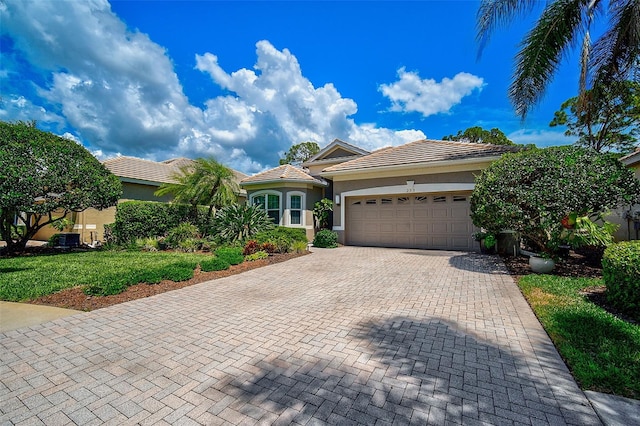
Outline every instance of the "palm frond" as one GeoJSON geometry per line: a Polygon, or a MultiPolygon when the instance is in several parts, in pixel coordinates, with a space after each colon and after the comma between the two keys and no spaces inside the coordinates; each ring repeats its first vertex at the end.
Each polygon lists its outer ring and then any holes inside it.
{"type": "Polygon", "coordinates": [[[557,0],[548,4],[534,28],[527,34],[517,55],[513,80],[509,88],[509,96],[515,108],[517,114],[524,119],[531,107],[539,102],[566,52],[577,40],[580,33],[586,33],[588,22],[584,18],[586,10],[589,6],[590,0],[557,0]]]}
{"type": "Polygon", "coordinates": [[[479,44],[478,56],[480,57],[493,32],[496,28],[505,26],[509,24],[519,15],[523,15],[531,11],[538,2],[535,0],[482,0],[477,13],[477,22],[476,26],[477,32],[476,39],[479,44]]]}
{"type": "Polygon", "coordinates": [[[640,0],[609,0],[609,13],[610,17],[609,28],[594,44],[590,62],[595,78],[594,84],[608,84],[614,81],[620,81],[640,78],[640,0]]]}

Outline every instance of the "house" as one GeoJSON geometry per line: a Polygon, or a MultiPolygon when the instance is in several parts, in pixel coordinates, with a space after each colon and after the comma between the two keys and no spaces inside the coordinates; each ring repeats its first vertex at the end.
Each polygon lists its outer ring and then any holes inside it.
{"type": "Polygon", "coordinates": [[[474,228],[470,218],[470,197],[477,174],[505,153],[515,151],[516,147],[433,140],[422,140],[369,152],[337,139],[298,168],[290,165],[277,167],[242,180],[240,185],[246,189],[249,203],[266,206],[267,212],[282,226],[305,227],[308,236],[313,235],[312,209],[315,202],[324,197],[332,199],[334,204],[332,229],[338,233],[340,243],[351,245],[461,250],[478,250],[477,244],[471,239],[474,228]]]}
{"type": "MultiPolygon", "coordinates": [[[[179,172],[182,167],[187,166],[194,161],[186,158],[176,158],[158,162],[125,156],[120,156],[103,161],[104,165],[115,175],[119,178],[122,184],[123,193],[118,202],[137,200],[144,201],[169,202],[173,199],[170,195],[160,196],[153,195],[163,183],[173,183],[172,175],[179,172]]],[[[88,209],[84,211],[70,214],[68,218],[74,223],[73,232],[79,233],[81,242],[90,242],[104,239],[104,225],[115,222],[116,206],[104,210],[88,209]]],[[[51,227],[47,226],[38,231],[33,239],[45,241],[58,231],[51,227]]],[[[234,170],[237,183],[248,176],[247,175],[234,170]]],[[[239,197],[240,202],[246,201],[246,191],[241,190],[239,197]]]]}
{"type": "MultiPolygon", "coordinates": [[[[606,218],[610,221],[620,225],[615,235],[616,240],[640,240],[640,205],[625,207],[606,218]]],[[[635,151],[621,158],[620,161],[634,171],[636,178],[640,179],[640,146],[635,151]]]]}

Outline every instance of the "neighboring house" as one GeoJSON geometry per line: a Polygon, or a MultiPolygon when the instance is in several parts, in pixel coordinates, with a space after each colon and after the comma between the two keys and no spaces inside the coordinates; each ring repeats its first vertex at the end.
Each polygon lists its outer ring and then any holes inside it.
{"type": "MultiPolygon", "coordinates": [[[[640,240],[640,205],[635,205],[620,209],[608,217],[607,220],[621,225],[615,235],[616,240],[640,240]]],[[[636,178],[640,179],[640,146],[632,153],[625,156],[620,159],[621,162],[633,170],[636,178]]]]}
{"type": "Polygon", "coordinates": [[[370,153],[337,139],[302,165],[305,169],[282,166],[242,180],[240,185],[247,190],[249,203],[266,205],[270,215],[282,226],[304,226],[310,236],[313,224],[309,221],[314,202],[324,196],[334,201],[333,230],[337,232],[341,243],[351,245],[460,250],[476,250],[480,247],[471,239],[474,228],[470,218],[470,197],[477,174],[505,153],[515,151],[517,147],[430,140],[420,140],[396,147],[384,148],[370,153]],[[294,205],[300,206],[300,215],[308,219],[301,225],[291,223],[291,195],[304,195],[306,199],[294,205]]]}
{"type": "MultiPolygon", "coordinates": [[[[160,197],[153,194],[163,183],[173,183],[171,176],[175,173],[179,173],[181,167],[189,165],[193,161],[186,158],[176,158],[158,162],[125,156],[121,156],[103,161],[104,165],[115,175],[119,178],[122,184],[123,193],[118,202],[135,200],[142,201],[149,201],[168,202],[172,200],[171,196],[167,195],[160,197]]],[[[73,231],[79,233],[81,242],[90,242],[104,239],[104,225],[115,222],[116,206],[104,210],[88,209],[82,212],[74,213],[67,216],[70,220],[74,222],[73,231]]],[[[39,240],[46,240],[52,235],[59,232],[47,225],[37,233],[34,239],[39,240]]],[[[237,183],[248,176],[234,170],[237,183]]],[[[246,191],[241,190],[239,197],[239,202],[244,202],[246,198],[246,191]]]]}

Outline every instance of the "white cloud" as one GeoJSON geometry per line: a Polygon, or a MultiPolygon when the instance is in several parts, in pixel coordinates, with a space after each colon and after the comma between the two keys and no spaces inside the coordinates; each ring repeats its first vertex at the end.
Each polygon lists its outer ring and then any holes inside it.
{"type": "Polygon", "coordinates": [[[463,97],[470,95],[476,89],[481,90],[484,84],[483,78],[464,72],[457,73],[452,79],[444,78],[439,83],[432,79],[421,79],[417,72],[407,72],[403,66],[397,72],[399,80],[390,84],[381,84],[380,91],[392,102],[391,111],[414,112],[419,112],[425,117],[440,113],[446,113],[454,106],[460,103],[463,97]]]}
{"type": "Polygon", "coordinates": [[[4,33],[11,37],[30,65],[31,71],[42,76],[43,84],[35,89],[37,103],[54,106],[59,115],[50,112],[18,94],[12,95],[9,86],[9,101],[0,106],[0,119],[25,118],[54,123],[80,140],[92,151],[104,158],[122,154],[161,160],[176,156],[214,156],[228,165],[246,172],[254,172],[277,163],[278,153],[285,151],[293,144],[310,140],[325,144],[338,137],[369,149],[398,144],[425,137],[420,130],[395,131],[370,124],[357,125],[352,117],[357,111],[356,101],[343,97],[331,83],[317,88],[304,76],[296,57],[288,49],[278,50],[266,40],[256,44],[257,60],[253,70],[244,68],[230,72],[223,70],[212,52],[195,56],[196,68],[208,74],[214,82],[232,94],[208,99],[203,109],[190,104],[185,94],[166,50],[138,31],[131,31],[112,11],[108,2],[101,0],[57,2],[52,1],[6,0],[0,10],[4,33]]]}
{"type": "Polygon", "coordinates": [[[575,137],[567,136],[562,131],[521,129],[506,135],[509,139],[518,144],[534,144],[539,147],[544,147],[564,145],[568,145],[573,143],[576,141],[575,137]]]}

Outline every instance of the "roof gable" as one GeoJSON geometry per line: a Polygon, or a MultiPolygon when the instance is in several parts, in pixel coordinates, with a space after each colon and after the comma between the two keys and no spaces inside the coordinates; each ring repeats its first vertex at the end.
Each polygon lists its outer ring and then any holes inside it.
{"type": "Polygon", "coordinates": [[[419,140],[395,147],[386,147],[364,156],[329,167],[323,170],[323,175],[338,172],[374,170],[385,167],[397,167],[448,161],[461,161],[499,156],[507,152],[514,152],[520,147],[498,145],[432,140],[419,140]]]}
{"type": "Polygon", "coordinates": [[[291,182],[308,183],[319,186],[325,186],[328,184],[323,180],[315,178],[299,168],[289,164],[285,164],[275,168],[267,170],[252,176],[244,178],[240,183],[243,186],[254,184],[286,182],[291,182]]]}
{"type": "Polygon", "coordinates": [[[325,160],[329,160],[333,161],[337,159],[344,159],[345,162],[350,157],[362,156],[369,154],[369,152],[358,147],[350,144],[339,139],[333,139],[335,140],[321,150],[315,155],[302,164],[306,166],[312,163],[321,162],[325,160]]]}

